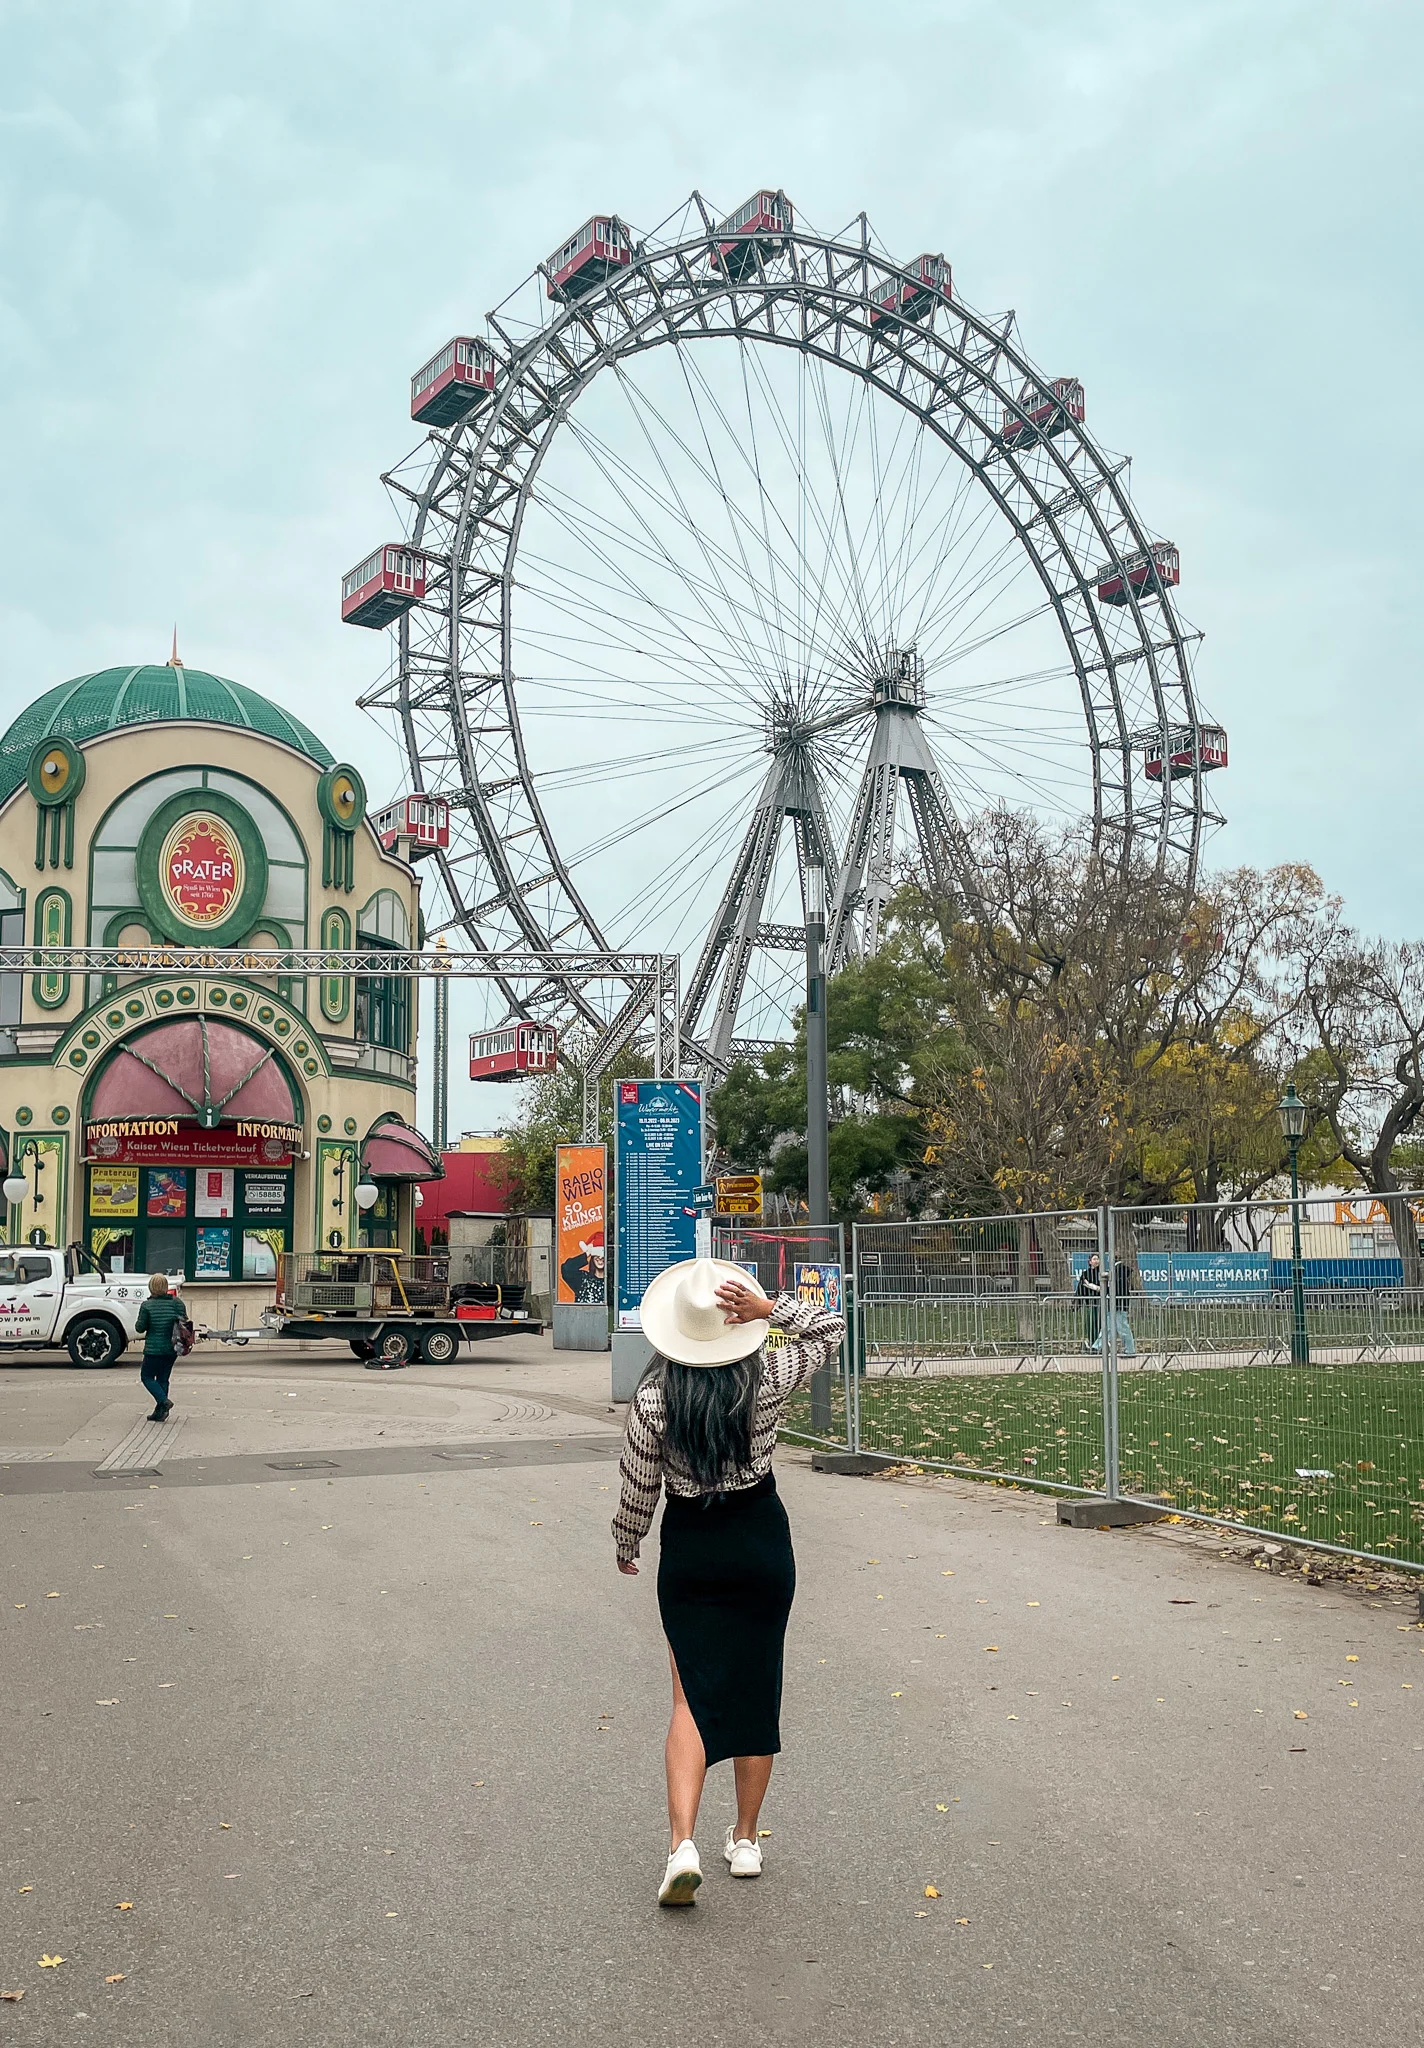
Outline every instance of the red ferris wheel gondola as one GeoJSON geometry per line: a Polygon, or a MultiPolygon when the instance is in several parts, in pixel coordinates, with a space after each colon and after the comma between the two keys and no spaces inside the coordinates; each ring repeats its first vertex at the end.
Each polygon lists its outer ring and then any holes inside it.
{"type": "Polygon", "coordinates": [[[427,567],[425,555],[401,542],[382,546],[344,577],[342,588],[342,621],[372,628],[384,627],[425,597],[427,567]]]}
{"type": "Polygon", "coordinates": [[[616,216],[594,216],[544,264],[547,295],[553,299],[575,299],[592,290],[609,276],[632,262],[632,244],[628,230],[616,216]]]}
{"type": "Polygon", "coordinates": [[[755,267],[759,251],[768,251],[780,246],[781,240],[794,227],[794,208],[783,191],[762,190],[753,195],[714,229],[715,246],[712,261],[731,277],[740,279],[755,267]]]}
{"type": "MultiPolygon", "coordinates": [[[[1169,779],[1176,780],[1190,776],[1197,766],[1205,773],[1229,765],[1226,729],[1217,726],[1201,726],[1195,745],[1190,729],[1168,732],[1169,749],[1165,755],[1165,769],[1169,779]]],[[[1164,774],[1164,751],[1159,733],[1147,744],[1143,771],[1148,780],[1160,782],[1164,774]]]]}
{"type": "Polygon", "coordinates": [[[1028,383],[1020,390],[1017,408],[1005,411],[1001,427],[1001,438],[1006,446],[1030,445],[1041,439],[1065,433],[1072,424],[1082,424],[1085,418],[1085,398],[1082,383],[1073,377],[1057,377],[1050,381],[1046,392],[1040,387],[1028,383]]]}
{"type": "Polygon", "coordinates": [[[943,254],[923,253],[910,266],[913,282],[898,285],[889,296],[881,299],[869,316],[872,328],[893,320],[921,320],[929,313],[937,297],[949,299],[952,289],[951,267],[943,254]]]}
{"type": "Polygon", "coordinates": [[[1119,563],[1109,564],[1097,572],[1097,595],[1100,603],[1125,606],[1134,595],[1139,598],[1162,596],[1166,588],[1180,583],[1179,549],[1173,542],[1160,541],[1122,558],[1119,563]]]}
{"type": "Polygon", "coordinates": [[[449,804],[445,799],[428,797],[422,794],[410,794],[371,814],[371,822],[385,851],[394,852],[400,839],[409,840],[412,857],[447,848],[450,843],[449,804]]]}
{"type": "Polygon", "coordinates": [[[471,1034],[469,1071],[471,1080],[519,1080],[532,1073],[539,1074],[551,1071],[557,1063],[558,1032],[555,1026],[522,1021],[509,1023],[492,1031],[471,1034]]]}
{"type": "Polygon", "coordinates": [[[486,343],[478,337],[455,337],[414,375],[411,381],[411,417],[422,424],[441,426],[456,424],[488,399],[494,388],[496,372],[494,355],[486,343]]]}

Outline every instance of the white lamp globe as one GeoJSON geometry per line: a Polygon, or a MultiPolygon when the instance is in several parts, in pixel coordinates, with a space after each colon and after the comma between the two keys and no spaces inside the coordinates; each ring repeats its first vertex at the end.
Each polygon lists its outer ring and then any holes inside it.
{"type": "Polygon", "coordinates": [[[359,1209],[364,1212],[370,1210],[379,1199],[379,1188],[368,1180],[361,1180],[354,1189],[354,1198],[359,1209]]]}
{"type": "Polygon", "coordinates": [[[12,1173],[6,1177],[3,1183],[3,1193],[8,1203],[19,1204],[25,1200],[29,1192],[29,1184],[25,1176],[12,1173]]]}

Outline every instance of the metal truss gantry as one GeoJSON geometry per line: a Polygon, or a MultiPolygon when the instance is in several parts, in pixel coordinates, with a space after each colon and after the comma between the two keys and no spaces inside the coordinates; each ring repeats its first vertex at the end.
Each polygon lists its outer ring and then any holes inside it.
{"type": "Polygon", "coordinates": [[[489,952],[448,950],[355,952],[297,949],[188,948],[173,946],[42,947],[0,945],[0,974],[230,979],[250,981],[391,978],[429,979],[446,988],[451,980],[494,981],[512,997],[518,1014],[520,988],[545,990],[565,982],[577,990],[601,983],[622,984],[628,992],[618,1012],[567,1061],[585,1076],[585,1135],[590,1137],[590,1099],[596,1105],[596,1084],[651,1020],[654,1079],[681,1077],[680,960],[677,954],[588,950],[561,954],[540,950],[489,952]]]}

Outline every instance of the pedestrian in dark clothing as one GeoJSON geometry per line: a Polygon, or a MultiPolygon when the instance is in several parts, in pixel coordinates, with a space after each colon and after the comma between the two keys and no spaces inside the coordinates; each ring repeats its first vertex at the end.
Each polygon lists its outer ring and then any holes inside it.
{"type": "Polygon", "coordinates": [[[188,1312],[181,1296],[171,1293],[165,1276],[159,1272],[149,1278],[149,1300],[141,1306],[136,1322],[136,1332],[145,1338],[141,1381],[156,1403],[149,1420],[165,1421],[173,1406],[169,1393],[170,1377],[175,1359],[174,1333],[177,1323],[188,1320],[188,1312]]]}
{"type": "Polygon", "coordinates": [[[1079,1278],[1075,1292],[1086,1310],[1087,1332],[1083,1347],[1090,1350],[1095,1346],[1099,1333],[1104,1281],[1099,1254],[1095,1252],[1090,1257],[1087,1265],[1079,1278]]]}

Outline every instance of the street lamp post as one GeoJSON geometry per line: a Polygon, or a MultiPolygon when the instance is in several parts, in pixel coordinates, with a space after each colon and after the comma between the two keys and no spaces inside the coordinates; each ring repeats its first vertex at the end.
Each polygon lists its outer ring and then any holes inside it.
{"type": "MultiPolygon", "coordinates": [[[[35,1140],[30,1140],[22,1149],[3,1183],[3,1191],[6,1201],[13,1205],[20,1205],[32,1194],[25,1170],[26,1162],[33,1159],[35,1177],[33,1195],[33,1206],[37,1212],[43,1205],[44,1199],[40,1183],[45,1164],[44,1155],[35,1140]]],[[[32,1234],[32,1241],[45,1242],[45,1233],[41,1227],[32,1234]]]]}
{"type": "MultiPolygon", "coordinates": [[[[813,1258],[824,1259],[829,1249],[830,1206],[828,1148],[829,1106],[828,1098],[826,992],[822,953],[825,937],[825,867],[813,860],[804,868],[804,896],[806,952],[806,1045],[808,1209],[813,1258]]],[[[810,1381],[811,1432],[827,1436],[831,1427],[831,1374],[828,1366],[815,1371],[810,1381]]]]}
{"type": "Polygon", "coordinates": [[[1289,1146],[1291,1186],[1292,1258],[1292,1307],[1291,1360],[1294,1365],[1308,1365],[1310,1361],[1304,1290],[1300,1219],[1298,1155],[1309,1121],[1308,1107],[1299,1097],[1292,1081],[1278,1105],[1280,1126],[1289,1146]]]}

